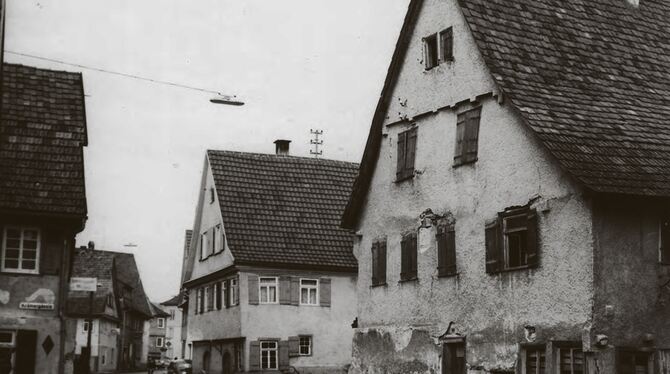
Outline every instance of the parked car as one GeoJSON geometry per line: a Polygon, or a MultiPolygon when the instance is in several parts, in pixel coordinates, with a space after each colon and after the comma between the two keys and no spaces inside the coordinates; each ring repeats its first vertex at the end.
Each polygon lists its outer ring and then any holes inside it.
{"type": "Polygon", "coordinates": [[[190,360],[178,359],[180,360],[171,361],[168,366],[168,374],[192,374],[192,365],[190,360]]]}

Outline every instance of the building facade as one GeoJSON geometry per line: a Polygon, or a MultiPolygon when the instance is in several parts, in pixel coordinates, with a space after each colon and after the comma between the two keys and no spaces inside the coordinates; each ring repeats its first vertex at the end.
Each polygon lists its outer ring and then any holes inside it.
{"type": "Polygon", "coordinates": [[[167,341],[167,320],[170,316],[169,314],[156,304],[150,303],[153,317],[148,322],[148,330],[149,334],[148,345],[148,354],[147,359],[148,361],[153,360],[155,361],[164,360],[172,357],[165,355],[168,350],[167,341]]]}
{"type": "Polygon", "coordinates": [[[160,304],[161,308],[169,315],[166,318],[166,329],[165,333],[166,349],[165,356],[170,359],[179,358],[184,358],[184,354],[182,346],[182,312],[179,306],[180,296],[178,295],[160,304]]]}
{"type": "Polygon", "coordinates": [[[87,212],[84,180],[83,147],[87,145],[87,139],[83,83],[81,74],[39,69],[20,65],[4,64],[2,75],[2,108],[0,117],[0,237],[0,371],[14,373],[62,373],[72,369],[71,353],[75,343],[66,340],[65,299],[76,235],[84,228],[87,212]]]}
{"type": "MultiPolygon", "coordinates": [[[[556,3],[548,1],[413,0],[410,4],[372,124],[358,178],[343,218],[343,226],[358,234],[353,248],[358,260],[358,326],[353,342],[352,373],[650,373],[667,371],[670,323],[667,304],[668,190],[663,186],[668,177],[667,128],[658,123],[670,106],[655,97],[649,113],[638,110],[648,106],[645,81],[630,79],[631,75],[664,75],[654,83],[670,89],[667,65],[644,71],[618,47],[638,51],[661,37],[653,31],[637,29],[637,24],[660,21],[652,14],[669,14],[667,6],[648,1],[636,8],[625,1],[556,3]],[[633,44],[621,38],[608,39],[612,30],[628,35],[639,31],[633,44]],[[607,38],[614,46],[604,49],[596,46],[607,38]],[[616,69],[616,74],[604,78],[598,71],[616,69]],[[615,127],[627,133],[607,132],[615,127]],[[636,159],[621,156],[636,153],[636,159]]],[[[655,51],[669,56],[667,48],[655,51]]]]}
{"type": "Polygon", "coordinates": [[[186,296],[186,343],[195,371],[204,370],[209,373],[285,371],[293,367],[301,372],[322,373],[345,372],[351,356],[352,323],[355,317],[355,286],[356,260],[351,252],[352,236],[337,226],[358,165],[343,162],[295,157],[284,154],[272,155],[219,151],[207,151],[195,222],[184,273],[186,296]]]}

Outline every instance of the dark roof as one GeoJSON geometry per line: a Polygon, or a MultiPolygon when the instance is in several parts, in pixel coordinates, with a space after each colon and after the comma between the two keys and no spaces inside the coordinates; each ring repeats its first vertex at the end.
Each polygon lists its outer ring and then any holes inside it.
{"type": "MultiPolygon", "coordinates": [[[[602,193],[615,193],[645,196],[670,196],[670,44],[667,36],[670,31],[670,3],[660,0],[641,0],[639,9],[633,8],[624,0],[459,0],[461,8],[492,76],[504,95],[563,168],[589,190],[602,193]]],[[[422,0],[412,0],[399,39],[371,128],[361,166],[361,171],[342,221],[343,227],[355,227],[378,156],[382,124],[387,104],[421,5],[422,0]]]]}
{"type": "MultiPolygon", "coordinates": [[[[121,288],[125,285],[132,289],[128,302],[124,306],[148,317],[152,317],[152,311],[142,285],[138,269],[135,262],[133,254],[99,250],[92,250],[84,248],[75,249],[73,262],[72,277],[97,277],[99,284],[103,285],[96,293],[95,299],[96,305],[96,312],[101,313],[104,309],[107,295],[113,288],[117,298],[122,296],[121,288]]],[[[68,295],[68,314],[88,313],[88,293],[70,291],[68,295]]]]}
{"type": "Polygon", "coordinates": [[[271,264],[281,266],[326,267],[351,271],[358,266],[352,252],[353,236],[339,227],[339,221],[350,192],[358,168],[357,164],[346,162],[312,158],[209,150],[207,154],[215,182],[228,243],[236,264],[271,264]]]}
{"type": "Polygon", "coordinates": [[[160,305],[167,306],[178,306],[180,301],[180,295],[177,295],[165,301],[160,303],[160,305]]]}
{"type": "Polygon", "coordinates": [[[148,303],[150,304],[152,315],[154,318],[157,317],[166,317],[170,316],[170,315],[157,305],[154,303],[152,302],[148,303]]]}
{"type": "Polygon", "coordinates": [[[82,77],[80,73],[48,70],[13,64],[4,64],[2,83],[2,111],[0,117],[0,210],[72,216],[76,218],[83,218],[87,211],[84,180],[83,146],[87,145],[86,119],[82,77]]]}
{"type": "Polygon", "coordinates": [[[564,168],[589,189],[598,192],[653,196],[670,196],[670,38],[670,2],[662,0],[641,0],[639,8],[633,8],[624,0],[461,0],[462,9],[480,50],[496,82],[527,123],[564,168]]]}

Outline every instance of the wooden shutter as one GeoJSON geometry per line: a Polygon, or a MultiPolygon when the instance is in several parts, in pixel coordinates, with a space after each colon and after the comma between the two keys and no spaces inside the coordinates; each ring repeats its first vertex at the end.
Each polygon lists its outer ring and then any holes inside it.
{"type": "Polygon", "coordinates": [[[405,280],[409,278],[410,258],[410,253],[409,236],[406,235],[401,238],[401,272],[400,276],[401,280],[405,280]]]}
{"type": "Polygon", "coordinates": [[[34,374],[35,372],[36,353],[38,332],[34,330],[18,330],[16,337],[15,373],[28,374],[34,374]]]}
{"type": "Polygon", "coordinates": [[[222,286],[222,282],[218,282],[216,283],[215,284],[215,288],[214,292],[216,296],[216,309],[221,311],[222,307],[222,301],[223,297],[222,286]]]}
{"type": "Polygon", "coordinates": [[[287,341],[279,341],[278,343],[279,365],[279,369],[280,371],[284,371],[289,369],[289,342],[287,341]]]}
{"type": "Polygon", "coordinates": [[[209,229],[207,233],[209,238],[208,241],[209,251],[208,249],[208,254],[212,254],[215,253],[215,228],[213,227],[209,229]]]}
{"type": "Polygon", "coordinates": [[[406,138],[405,164],[403,173],[405,177],[410,177],[414,175],[414,169],[416,149],[417,139],[417,128],[415,127],[405,132],[407,133],[406,138]]]}
{"type": "Polygon", "coordinates": [[[257,275],[249,274],[248,277],[248,299],[249,297],[248,303],[251,305],[258,305],[259,303],[258,286],[259,279],[257,275]]]}
{"type": "Polygon", "coordinates": [[[329,307],[331,306],[331,278],[320,278],[319,281],[319,302],[320,306],[329,307]]]}
{"type": "Polygon", "coordinates": [[[462,113],[457,115],[456,139],[454,157],[454,164],[458,165],[464,162],[465,138],[466,123],[467,113],[462,113]]]}
{"type": "Polygon", "coordinates": [[[479,107],[466,112],[465,135],[463,162],[471,162],[477,160],[478,141],[479,125],[480,119],[481,107],[479,107]]]}
{"type": "Polygon", "coordinates": [[[538,223],[537,214],[535,209],[531,209],[528,211],[527,220],[527,263],[529,267],[537,267],[539,264],[539,254],[538,227],[538,223]]]}
{"type": "Polygon", "coordinates": [[[203,313],[205,310],[205,289],[204,287],[199,289],[200,295],[200,313],[203,313]]]}
{"type": "Polygon", "coordinates": [[[290,336],[288,341],[289,345],[289,357],[292,357],[299,356],[299,343],[300,339],[299,336],[290,336]]]}
{"type": "Polygon", "coordinates": [[[371,250],[371,280],[373,286],[379,284],[379,248],[380,242],[373,242],[371,250]]]}
{"type": "Polygon", "coordinates": [[[260,341],[250,341],[249,358],[249,371],[260,371],[260,341]]]}
{"type": "Polygon", "coordinates": [[[407,132],[402,132],[398,134],[397,147],[397,161],[396,180],[400,180],[404,178],[404,174],[406,158],[406,150],[407,136],[407,132]]]}
{"type": "Polygon", "coordinates": [[[417,271],[418,263],[417,258],[418,254],[417,241],[417,234],[413,232],[410,236],[410,249],[409,247],[410,255],[410,275],[409,273],[411,279],[417,278],[417,271]]]}
{"type": "Polygon", "coordinates": [[[214,309],[214,285],[211,286],[207,288],[207,290],[208,295],[207,296],[207,311],[215,310],[214,309]]]}
{"type": "Polygon", "coordinates": [[[279,303],[287,305],[292,303],[291,296],[291,276],[279,276],[279,303]]]}
{"type": "Polygon", "coordinates": [[[58,275],[60,271],[61,259],[64,253],[63,246],[64,241],[52,232],[43,232],[40,236],[40,241],[39,245],[40,251],[39,267],[40,274],[49,275],[58,275]]]}
{"type": "Polygon", "coordinates": [[[438,275],[441,276],[453,275],[457,273],[456,260],[455,231],[454,226],[443,226],[438,228],[437,238],[438,246],[438,275]]]}
{"type": "Polygon", "coordinates": [[[299,305],[300,299],[300,282],[299,277],[291,277],[290,280],[290,304],[293,305],[299,305]]]}
{"type": "Polygon", "coordinates": [[[486,273],[494,273],[500,270],[500,252],[501,252],[499,236],[500,230],[500,220],[498,219],[487,224],[486,223],[485,232],[486,260],[486,273]]]}
{"type": "Polygon", "coordinates": [[[441,32],[441,37],[442,57],[444,61],[453,61],[453,30],[451,27],[441,32]]]}
{"type": "Polygon", "coordinates": [[[386,241],[384,241],[379,243],[378,258],[378,276],[379,284],[386,284],[386,265],[387,260],[386,255],[387,249],[387,245],[386,241]]]}
{"type": "Polygon", "coordinates": [[[231,289],[230,291],[231,284],[230,280],[225,280],[221,282],[222,288],[222,293],[223,305],[226,309],[227,308],[231,306],[230,299],[231,289]]]}

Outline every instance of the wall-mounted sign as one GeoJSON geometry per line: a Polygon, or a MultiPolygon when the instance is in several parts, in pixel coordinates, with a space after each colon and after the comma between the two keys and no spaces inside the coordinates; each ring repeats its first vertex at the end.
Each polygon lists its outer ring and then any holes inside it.
{"type": "Polygon", "coordinates": [[[54,304],[52,303],[30,302],[21,302],[19,305],[19,309],[38,310],[54,310],[55,308],[54,304]]]}
{"type": "Polygon", "coordinates": [[[72,277],[70,280],[70,291],[84,291],[95,292],[97,289],[97,278],[93,277],[72,277]]]}

